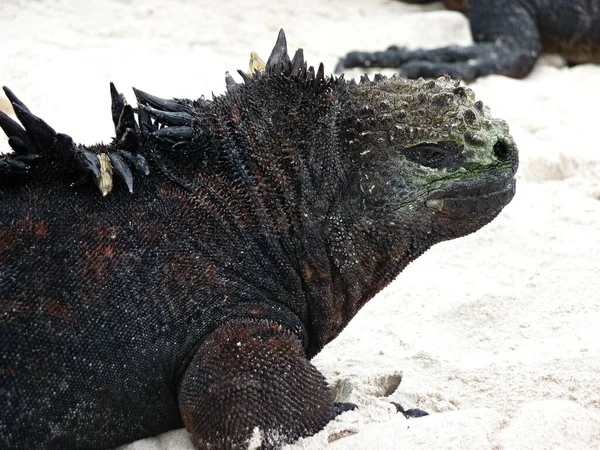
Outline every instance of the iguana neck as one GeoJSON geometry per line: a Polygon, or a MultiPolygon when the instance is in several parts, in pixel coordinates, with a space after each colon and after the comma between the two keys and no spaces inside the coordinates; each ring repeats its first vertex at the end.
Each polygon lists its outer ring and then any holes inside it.
{"type": "MultiPolygon", "coordinates": [[[[303,277],[309,313],[309,357],[315,355],[324,346],[336,337],[365,304],[387,285],[413,260],[425,251],[428,246],[420,245],[411,238],[409,233],[404,233],[402,224],[385,223],[366,217],[353,217],[341,211],[328,217],[323,229],[324,241],[318,243],[321,250],[320,258],[313,257],[312,261],[307,262],[303,271],[303,277]]],[[[314,244],[315,253],[318,247],[314,244]]]]}

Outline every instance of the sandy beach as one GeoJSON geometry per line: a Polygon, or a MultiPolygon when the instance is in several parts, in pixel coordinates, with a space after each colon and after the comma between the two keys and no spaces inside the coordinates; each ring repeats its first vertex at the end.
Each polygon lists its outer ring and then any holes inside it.
{"type": "MultiPolygon", "coordinates": [[[[338,401],[356,402],[360,409],[342,414],[318,434],[289,446],[285,449],[508,449],[600,449],[600,146],[599,142],[600,66],[587,64],[568,69],[559,57],[546,55],[525,81],[492,75],[468,84],[496,116],[507,120],[521,153],[516,197],[495,221],[471,236],[437,245],[412,264],[360,312],[343,333],[313,360],[333,387],[338,401]],[[408,420],[396,412],[390,401],[431,412],[430,417],[408,420]]],[[[380,50],[394,43],[415,48],[471,43],[467,19],[457,12],[446,11],[440,3],[420,7],[389,0],[221,1],[134,1],[3,0],[0,9],[0,84],[9,86],[38,115],[82,144],[108,141],[113,134],[108,85],[112,80],[133,104],[132,85],[158,96],[195,98],[225,92],[224,72],[247,68],[250,50],[267,59],[280,27],[286,30],[290,52],[301,46],[310,65],[324,62],[327,73],[332,71],[338,58],[351,49],[380,50]]],[[[123,446],[121,450],[181,450],[193,448],[185,429],[123,446]]],[[[358,77],[364,71],[352,70],[345,77],[358,77]]],[[[5,137],[1,137],[0,148],[8,150],[5,137]]]]}

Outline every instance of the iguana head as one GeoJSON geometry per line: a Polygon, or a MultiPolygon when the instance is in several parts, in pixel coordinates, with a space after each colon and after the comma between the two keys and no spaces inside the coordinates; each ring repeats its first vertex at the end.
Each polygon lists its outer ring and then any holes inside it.
{"type": "Polygon", "coordinates": [[[505,122],[491,117],[488,108],[475,99],[474,93],[453,80],[445,78],[434,80],[407,80],[397,77],[389,79],[379,78],[373,82],[364,80],[350,91],[343,128],[349,150],[357,169],[352,178],[354,193],[371,215],[400,224],[413,223],[414,233],[427,235],[431,243],[471,233],[492,220],[513,197],[515,190],[514,176],[518,165],[517,148],[505,122]]]}

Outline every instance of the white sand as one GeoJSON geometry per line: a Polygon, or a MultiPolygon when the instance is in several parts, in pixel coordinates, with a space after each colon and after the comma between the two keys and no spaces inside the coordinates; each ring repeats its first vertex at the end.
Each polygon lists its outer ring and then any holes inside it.
{"type": "MultiPolygon", "coordinates": [[[[520,147],[521,163],[517,196],[496,221],[470,237],[438,245],[406,269],[390,287],[366,306],[347,329],[313,361],[335,387],[339,399],[358,402],[360,410],[343,414],[320,433],[286,448],[382,449],[600,449],[600,146],[599,142],[600,66],[584,65],[571,69],[561,68],[560,58],[548,57],[523,82],[493,75],[471,84],[480,99],[490,105],[494,114],[507,120],[520,147]],[[437,414],[410,422],[393,412],[389,399],[437,414]],[[327,441],[345,435],[329,445],[327,441]]],[[[245,69],[251,49],[267,58],[279,28],[285,27],[291,51],[302,46],[309,62],[333,69],[338,56],[351,49],[381,49],[393,43],[430,47],[470,41],[467,21],[458,13],[443,11],[440,4],[418,7],[385,0],[173,1],[134,1],[2,0],[0,11],[0,84],[8,85],[39,115],[83,144],[112,137],[107,83],[112,80],[132,100],[131,85],[161,96],[194,97],[224,92],[224,70],[245,69]]],[[[122,447],[127,450],[192,449],[186,431],[179,430],[122,447]]]]}

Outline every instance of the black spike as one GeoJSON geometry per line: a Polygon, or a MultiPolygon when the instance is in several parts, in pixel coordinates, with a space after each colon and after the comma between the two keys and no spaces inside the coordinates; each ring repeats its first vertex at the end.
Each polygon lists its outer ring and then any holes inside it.
{"type": "Polygon", "coordinates": [[[188,146],[190,143],[190,141],[181,141],[172,145],[172,149],[175,150],[188,146]]]}
{"type": "Polygon", "coordinates": [[[10,163],[8,162],[12,160],[5,155],[0,155],[0,174],[7,174],[12,172],[12,169],[10,163]]]}
{"type": "Polygon", "coordinates": [[[370,80],[368,74],[363,74],[365,75],[361,75],[360,80],[360,82],[361,84],[370,82],[370,80]]]}
{"type": "Polygon", "coordinates": [[[146,160],[143,156],[136,153],[132,153],[124,150],[117,150],[117,153],[138,171],[145,175],[149,175],[149,168],[148,164],[146,160]]]}
{"type": "Polygon", "coordinates": [[[189,111],[189,107],[185,104],[178,101],[174,99],[170,100],[163,99],[134,88],[133,88],[138,104],[143,105],[148,105],[160,110],[176,112],[185,112],[189,111]]]}
{"type": "Polygon", "coordinates": [[[228,87],[233,86],[237,84],[233,78],[227,70],[225,74],[225,78],[226,86],[228,87]]]}
{"type": "Polygon", "coordinates": [[[46,150],[52,147],[54,144],[56,136],[56,132],[44,121],[31,113],[26,107],[24,109],[19,103],[13,103],[13,107],[18,119],[24,126],[27,131],[29,137],[31,137],[38,150],[46,150]]]}
{"type": "Polygon", "coordinates": [[[172,112],[159,110],[145,105],[139,105],[143,108],[151,115],[157,118],[159,122],[172,126],[175,125],[185,125],[190,126],[192,123],[193,117],[189,114],[185,112],[172,112]]]}
{"type": "Polygon", "coordinates": [[[288,55],[286,38],[284,30],[280,29],[276,43],[266,63],[265,70],[266,74],[285,73],[289,73],[290,67],[290,60],[288,55]]]}
{"type": "Polygon", "coordinates": [[[311,81],[315,79],[315,73],[313,65],[308,68],[307,75],[307,81],[311,81]]]}
{"type": "Polygon", "coordinates": [[[122,113],[124,107],[126,103],[123,94],[118,92],[114,84],[110,81],[111,105],[112,117],[114,125],[116,130],[118,126],[120,117],[122,113]]]}
{"type": "Polygon", "coordinates": [[[306,62],[305,61],[302,65],[300,75],[299,73],[299,78],[306,80],[308,76],[308,67],[306,62]]]}
{"type": "Polygon", "coordinates": [[[118,174],[121,179],[125,182],[130,193],[133,193],[133,177],[130,168],[119,154],[115,152],[109,152],[108,155],[110,160],[113,167],[113,173],[118,174]]]}
{"type": "Polygon", "coordinates": [[[132,106],[126,103],[123,108],[119,117],[117,126],[116,131],[116,136],[119,137],[125,132],[129,129],[136,130],[138,129],[137,124],[135,119],[134,110],[132,106]]]}
{"type": "Polygon", "coordinates": [[[304,49],[300,48],[295,53],[293,58],[291,62],[291,76],[297,76],[299,75],[304,64],[304,59],[303,50],[304,49]]]}
{"type": "Polygon", "coordinates": [[[137,132],[131,129],[127,129],[123,135],[118,141],[118,147],[125,150],[138,151],[140,146],[139,136],[137,132]]]}
{"type": "MultiPolygon", "coordinates": [[[[29,146],[29,140],[26,132],[21,126],[21,125],[12,119],[6,114],[0,110],[0,126],[6,135],[6,136],[10,138],[14,137],[20,139],[18,140],[27,146],[29,146]]],[[[16,149],[13,150],[18,153],[16,149]]]]}
{"type": "Polygon", "coordinates": [[[65,134],[60,133],[56,135],[54,147],[53,148],[53,157],[74,169],[80,173],[80,177],[71,186],[82,184],[86,182],[91,178],[98,184],[101,174],[101,164],[97,154],[80,147],[76,146],[71,137],[65,134]]]}
{"type": "Polygon", "coordinates": [[[18,159],[11,158],[6,155],[0,155],[0,174],[6,174],[4,173],[13,174],[22,174],[26,173],[29,169],[29,165],[22,161],[18,159]]]}
{"type": "Polygon", "coordinates": [[[83,173],[81,178],[76,183],[78,184],[86,180],[91,175],[95,178],[100,178],[100,163],[96,155],[86,150],[81,151],[82,158],[80,158],[81,169],[83,173]]]}
{"type": "Polygon", "coordinates": [[[31,163],[39,159],[40,157],[39,155],[33,154],[26,154],[28,155],[23,155],[18,157],[18,160],[27,163],[31,163]]]}
{"type": "Polygon", "coordinates": [[[15,136],[9,136],[8,142],[11,148],[12,148],[16,155],[18,155],[21,160],[23,155],[34,155],[33,150],[30,145],[25,142],[22,138],[15,136]]]}
{"type": "Polygon", "coordinates": [[[243,80],[245,84],[249,84],[252,80],[252,78],[243,71],[238,69],[237,72],[239,73],[243,80]]]}
{"type": "Polygon", "coordinates": [[[29,110],[19,99],[8,87],[4,86],[3,89],[7,97],[14,107],[15,104],[20,106],[23,109],[29,112],[29,110]]]}
{"type": "Polygon", "coordinates": [[[72,138],[68,135],[61,133],[57,134],[55,144],[53,148],[54,154],[55,156],[64,161],[70,161],[74,155],[78,155],[76,146],[72,138]]]}
{"type": "Polygon", "coordinates": [[[319,64],[318,71],[316,76],[316,80],[320,82],[324,80],[324,66],[322,62],[319,64]]]}
{"type": "Polygon", "coordinates": [[[193,136],[193,128],[185,126],[174,126],[160,129],[154,132],[153,135],[158,138],[163,139],[173,144],[177,142],[187,140],[191,140],[193,136]]]}
{"type": "Polygon", "coordinates": [[[149,114],[146,110],[141,107],[138,107],[137,110],[139,126],[143,133],[151,133],[157,129],[153,124],[151,118],[149,114]]]}
{"type": "Polygon", "coordinates": [[[135,120],[134,111],[130,104],[125,104],[122,109],[117,122],[115,129],[117,139],[121,139],[124,134],[129,130],[137,130],[137,124],[135,120]]]}

